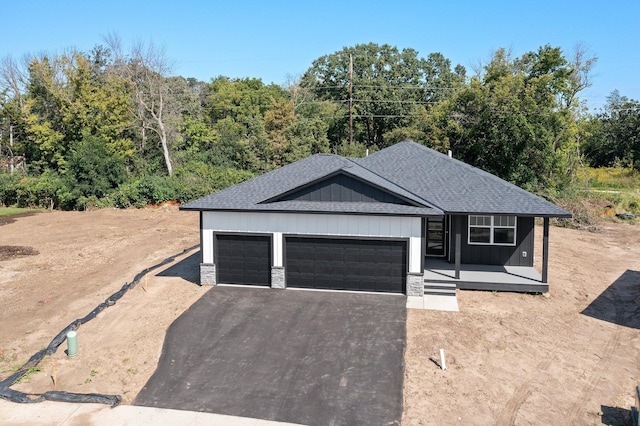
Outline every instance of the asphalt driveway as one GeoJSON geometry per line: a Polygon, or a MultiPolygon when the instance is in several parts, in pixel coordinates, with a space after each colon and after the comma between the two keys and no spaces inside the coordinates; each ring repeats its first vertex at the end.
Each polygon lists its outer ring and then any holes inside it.
{"type": "Polygon", "coordinates": [[[136,405],[198,411],[312,425],[391,425],[400,423],[402,410],[403,358],[405,346],[406,301],[403,296],[228,287],[214,287],[171,325],[168,330],[158,368],[134,401],[136,405]]]}

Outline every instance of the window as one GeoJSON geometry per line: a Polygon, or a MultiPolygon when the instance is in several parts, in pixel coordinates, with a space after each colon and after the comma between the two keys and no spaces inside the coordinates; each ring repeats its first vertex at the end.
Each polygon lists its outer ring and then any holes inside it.
{"type": "Polygon", "coordinates": [[[516,243],[516,216],[511,216],[469,215],[469,232],[468,243],[479,245],[509,245],[514,246],[516,243]]]}

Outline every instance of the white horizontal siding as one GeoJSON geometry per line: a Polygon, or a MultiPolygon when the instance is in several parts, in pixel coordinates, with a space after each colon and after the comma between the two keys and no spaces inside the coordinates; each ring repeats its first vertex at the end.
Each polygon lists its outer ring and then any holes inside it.
{"type": "Polygon", "coordinates": [[[409,238],[409,272],[421,273],[421,231],[421,219],[417,217],[371,216],[326,214],[282,213],[226,212],[204,212],[203,214],[203,256],[205,264],[210,258],[213,262],[213,249],[212,238],[213,232],[270,233],[274,235],[274,266],[283,266],[282,254],[282,234],[315,235],[330,235],[374,238],[378,237],[387,238],[409,238]]]}
{"type": "Polygon", "coordinates": [[[310,214],[260,213],[225,212],[204,212],[203,213],[203,229],[219,232],[241,232],[266,233],[281,232],[287,234],[332,235],[370,237],[392,237],[399,238],[421,237],[421,220],[417,217],[338,215],[310,214]]]}

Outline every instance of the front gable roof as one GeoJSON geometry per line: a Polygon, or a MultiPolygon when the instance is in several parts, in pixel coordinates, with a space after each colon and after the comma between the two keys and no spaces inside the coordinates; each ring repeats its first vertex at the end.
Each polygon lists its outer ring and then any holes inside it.
{"type": "Polygon", "coordinates": [[[378,202],[405,205],[419,205],[415,202],[410,202],[390,192],[355,177],[342,169],[338,172],[322,178],[315,182],[310,183],[278,196],[273,199],[267,200],[262,203],[266,203],[280,201],[312,201],[335,202],[378,202]]]}
{"type": "Polygon", "coordinates": [[[509,214],[548,217],[571,217],[570,213],[549,202],[495,176],[411,141],[404,141],[363,158],[355,159],[329,154],[317,154],[184,205],[181,210],[273,211],[296,212],[438,216],[445,214],[509,214]],[[346,189],[344,194],[323,196],[321,191],[330,191],[341,186],[346,189]]]}
{"type": "Polygon", "coordinates": [[[274,211],[363,214],[433,215],[442,215],[443,212],[395,184],[364,168],[350,159],[330,154],[317,154],[255,178],[191,202],[180,208],[186,210],[274,211]],[[317,184],[321,185],[339,174],[360,181],[377,194],[384,193],[389,196],[386,200],[346,201],[335,200],[319,201],[314,199],[306,200],[302,197],[290,196],[295,194],[302,195],[305,189],[317,184]]]}

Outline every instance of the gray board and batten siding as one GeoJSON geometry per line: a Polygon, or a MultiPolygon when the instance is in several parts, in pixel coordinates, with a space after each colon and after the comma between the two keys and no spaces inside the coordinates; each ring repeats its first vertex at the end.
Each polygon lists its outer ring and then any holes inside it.
{"type": "Polygon", "coordinates": [[[360,180],[342,173],[333,176],[310,185],[278,198],[279,201],[310,201],[333,202],[373,202],[388,203],[404,205],[413,205],[406,201],[388,192],[375,187],[360,180]]]}
{"type": "MultiPolygon", "coordinates": [[[[478,264],[493,265],[516,266],[533,266],[534,234],[534,217],[517,217],[516,238],[516,242],[515,246],[502,245],[477,245],[468,243],[468,235],[469,231],[468,220],[468,215],[455,215],[450,222],[451,224],[451,236],[456,234],[456,224],[460,222],[461,244],[461,257],[460,262],[463,264],[478,264]]],[[[452,238],[449,260],[453,262],[453,253],[455,253],[455,238],[452,238]]]]}

